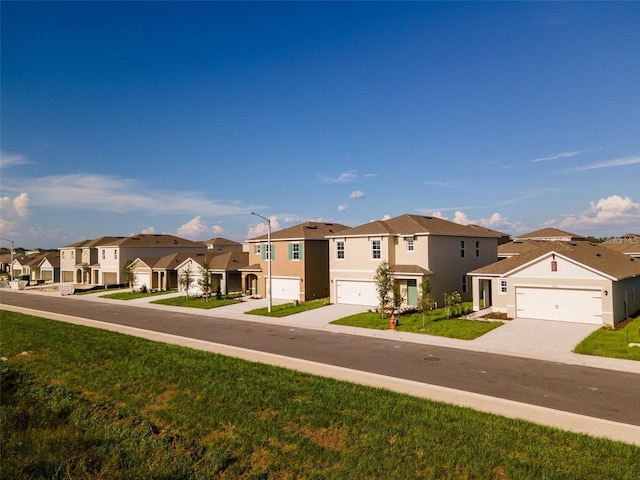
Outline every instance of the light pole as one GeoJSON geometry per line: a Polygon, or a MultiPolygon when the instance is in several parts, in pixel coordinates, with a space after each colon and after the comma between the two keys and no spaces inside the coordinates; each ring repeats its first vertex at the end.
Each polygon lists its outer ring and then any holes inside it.
{"type": "Polygon", "coordinates": [[[267,278],[268,276],[267,285],[268,309],[269,314],[272,310],[272,287],[271,264],[272,257],[271,240],[271,226],[270,219],[258,214],[252,211],[251,214],[261,218],[267,222],[268,230],[267,249],[268,271],[267,278]]]}
{"type": "Polygon", "coordinates": [[[14,251],[14,241],[9,239],[4,238],[0,238],[0,240],[11,242],[11,250],[10,255],[11,253],[10,276],[10,281],[14,280],[13,279],[13,271],[14,251]]]}

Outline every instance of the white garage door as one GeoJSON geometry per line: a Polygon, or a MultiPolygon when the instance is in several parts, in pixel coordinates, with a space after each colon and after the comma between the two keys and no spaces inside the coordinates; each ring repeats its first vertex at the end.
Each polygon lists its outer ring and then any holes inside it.
{"type": "Polygon", "coordinates": [[[518,317],[583,323],[602,324],[602,305],[601,292],[597,290],[585,290],[538,288],[532,288],[518,287],[516,291],[517,313],[518,317]]]}
{"type": "Polygon", "coordinates": [[[277,299],[298,300],[300,299],[300,278],[272,278],[272,287],[273,293],[272,297],[277,299]]]}
{"type": "Polygon", "coordinates": [[[144,284],[145,285],[147,289],[151,289],[151,287],[150,274],[146,273],[138,273],[135,275],[134,288],[137,289],[142,289],[144,284]]]}
{"type": "Polygon", "coordinates": [[[336,280],[336,303],[341,304],[350,304],[376,307],[379,302],[377,296],[376,288],[374,282],[360,281],[336,280]]]}

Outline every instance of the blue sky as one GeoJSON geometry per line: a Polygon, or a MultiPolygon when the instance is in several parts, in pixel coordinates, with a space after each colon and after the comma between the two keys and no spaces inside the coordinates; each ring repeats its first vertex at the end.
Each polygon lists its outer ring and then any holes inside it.
{"type": "Polygon", "coordinates": [[[376,219],[408,213],[435,215],[462,223],[475,223],[516,235],[549,225],[583,235],[612,236],[640,230],[640,2],[338,3],[10,2],[2,2],[1,139],[2,236],[26,247],[57,247],[86,238],[147,232],[175,234],[200,241],[219,236],[241,241],[265,232],[265,225],[251,211],[272,218],[274,230],[309,220],[332,221],[354,226],[376,219]]]}

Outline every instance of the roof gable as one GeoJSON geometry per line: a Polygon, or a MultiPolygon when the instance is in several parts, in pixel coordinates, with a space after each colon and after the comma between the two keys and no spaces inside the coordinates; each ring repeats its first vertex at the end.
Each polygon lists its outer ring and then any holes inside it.
{"type": "MultiPolygon", "coordinates": [[[[283,229],[271,233],[271,241],[286,240],[323,240],[328,236],[349,228],[344,225],[336,223],[316,222],[307,222],[296,225],[283,229]]],[[[265,234],[249,240],[247,242],[255,242],[267,240],[269,235],[265,234]]]]}

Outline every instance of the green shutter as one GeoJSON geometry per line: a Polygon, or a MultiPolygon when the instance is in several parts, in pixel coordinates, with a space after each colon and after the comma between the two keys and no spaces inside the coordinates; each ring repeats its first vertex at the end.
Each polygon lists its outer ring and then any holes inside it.
{"type": "Polygon", "coordinates": [[[274,260],[275,260],[275,246],[272,242],[270,249],[271,259],[274,260]]]}
{"type": "Polygon", "coordinates": [[[266,249],[263,245],[263,248],[261,248],[261,259],[264,260],[266,259],[266,249]]]}
{"type": "Polygon", "coordinates": [[[288,244],[288,260],[292,260],[293,258],[293,244],[289,243],[291,244],[288,244]]]}
{"type": "Polygon", "coordinates": [[[299,243],[299,259],[302,260],[303,256],[303,242],[299,243]]]}

